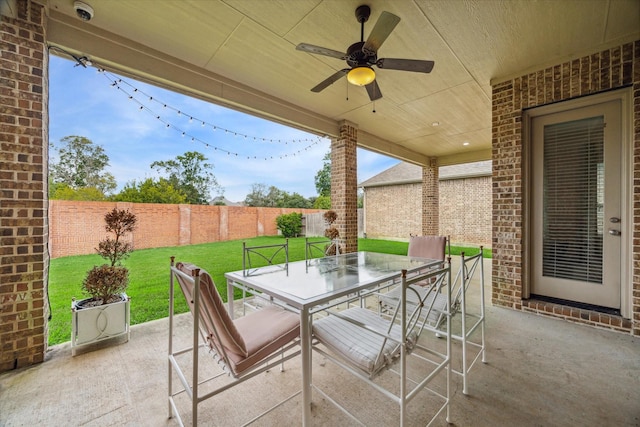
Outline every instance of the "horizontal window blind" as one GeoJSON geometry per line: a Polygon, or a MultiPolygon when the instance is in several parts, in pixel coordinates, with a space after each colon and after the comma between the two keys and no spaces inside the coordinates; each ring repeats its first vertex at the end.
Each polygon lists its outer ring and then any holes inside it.
{"type": "Polygon", "coordinates": [[[602,116],[544,126],[543,209],[543,259],[542,272],[544,276],[598,283],[602,283],[602,267],[604,171],[604,118],[602,116]]]}

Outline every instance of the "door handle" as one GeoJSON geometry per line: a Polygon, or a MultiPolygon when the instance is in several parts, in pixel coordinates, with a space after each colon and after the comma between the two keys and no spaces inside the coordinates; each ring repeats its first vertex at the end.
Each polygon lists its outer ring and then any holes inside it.
{"type": "Polygon", "coordinates": [[[609,232],[609,234],[615,236],[619,236],[621,235],[621,231],[612,229],[610,229],[609,232]]]}

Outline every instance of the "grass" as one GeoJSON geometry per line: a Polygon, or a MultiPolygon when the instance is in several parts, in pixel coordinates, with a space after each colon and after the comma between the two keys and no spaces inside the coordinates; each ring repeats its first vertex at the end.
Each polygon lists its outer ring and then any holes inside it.
{"type": "MultiPolygon", "coordinates": [[[[177,261],[187,261],[197,265],[210,273],[223,298],[226,300],[226,280],[223,273],[242,269],[242,239],[196,245],[136,250],[124,263],[130,270],[130,281],[127,293],[131,298],[131,324],[137,324],[168,316],[168,289],[170,257],[175,256],[177,261]]],[[[71,297],[79,299],[85,298],[81,291],[81,284],[88,270],[95,265],[101,265],[104,261],[97,255],[83,255],[51,259],[49,271],[49,294],[52,316],[49,322],[49,346],[71,340],[71,297]]],[[[358,250],[398,254],[407,254],[408,242],[369,239],[359,239],[358,250]]],[[[289,242],[289,261],[304,260],[305,252],[305,238],[291,238],[289,242]]],[[[248,245],[255,246],[283,243],[284,238],[275,236],[246,239],[248,245]]],[[[452,254],[457,255],[463,250],[470,256],[477,253],[477,249],[451,247],[452,254]]],[[[177,298],[176,312],[184,312],[188,310],[186,303],[182,298],[177,298]]],[[[489,258],[492,252],[486,251],[489,258]]]]}

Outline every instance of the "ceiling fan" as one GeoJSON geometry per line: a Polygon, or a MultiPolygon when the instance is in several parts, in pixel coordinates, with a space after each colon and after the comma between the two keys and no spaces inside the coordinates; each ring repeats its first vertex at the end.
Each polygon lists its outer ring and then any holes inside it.
{"type": "Polygon", "coordinates": [[[368,21],[371,11],[369,6],[363,5],[356,8],[355,14],[358,21],[361,25],[361,41],[353,44],[348,48],[346,53],[305,43],[297,44],[296,49],[305,52],[345,60],[349,66],[335,73],[311,89],[312,92],[320,92],[341,78],[346,75],[350,84],[365,86],[371,102],[383,97],[376,80],[376,74],[372,67],[374,65],[381,69],[390,69],[425,73],[429,73],[433,68],[435,62],[427,60],[400,59],[392,58],[377,58],[377,51],[400,21],[399,17],[391,13],[383,11],[366,41],[364,39],[364,23],[368,21]]]}

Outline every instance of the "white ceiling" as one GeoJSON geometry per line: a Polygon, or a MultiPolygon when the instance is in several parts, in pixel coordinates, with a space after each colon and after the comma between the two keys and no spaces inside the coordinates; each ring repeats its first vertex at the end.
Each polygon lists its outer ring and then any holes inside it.
{"type": "Polygon", "coordinates": [[[49,42],[86,56],[110,69],[236,109],[298,127],[320,135],[336,136],[340,121],[353,122],[359,129],[359,146],[418,164],[424,164],[435,155],[442,165],[491,158],[491,82],[512,77],[640,38],[640,0],[419,0],[86,0],[96,13],[88,23],[76,18],[72,0],[48,0],[50,15],[47,38],[49,42]],[[294,46],[303,42],[344,52],[349,45],[360,40],[360,26],[353,11],[362,3],[371,6],[371,17],[365,25],[365,40],[383,10],[401,17],[401,21],[378,51],[378,57],[435,60],[435,66],[430,75],[377,68],[376,73],[383,98],[371,104],[364,88],[349,85],[344,78],[317,94],[309,89],[347,65],[341,60],[297,51],[294,46]]]}

